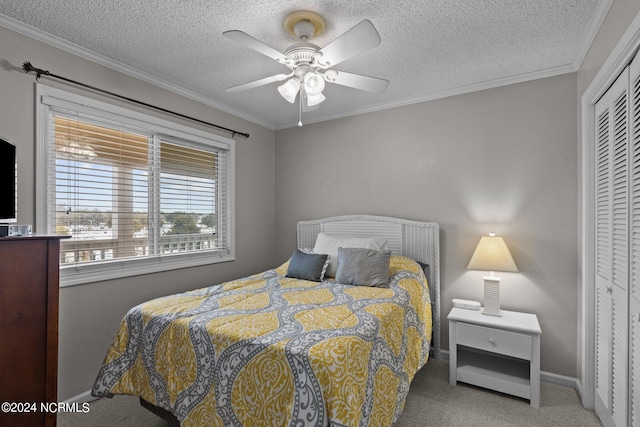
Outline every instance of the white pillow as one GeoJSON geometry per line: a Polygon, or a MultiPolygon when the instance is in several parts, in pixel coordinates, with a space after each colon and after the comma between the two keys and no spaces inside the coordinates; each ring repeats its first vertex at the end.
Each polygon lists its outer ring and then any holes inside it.
{"type": "Polygon", "coordinates": [[[381,251],[386,249],[386,240],[382,238],[367,238],[344,236],[336,236],[323,233],[319,233],[317,237],[313,251],[317,254],[325,254],[329,255],[329,264],[325,276],[331,277],[335,277],[337,270],[338,252],[338,248],[361,248],[381,251]]]}

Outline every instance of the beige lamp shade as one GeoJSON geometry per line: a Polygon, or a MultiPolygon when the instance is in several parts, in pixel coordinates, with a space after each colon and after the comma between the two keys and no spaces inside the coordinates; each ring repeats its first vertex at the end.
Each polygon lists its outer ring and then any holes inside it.
{"type": "Polygon", "coordinates": [[[516,272],[518,271],[514,261],[502,237],[491,235],[482,237],[468,265],[467,269],[474,270],[498,271],[509,272],[516,272]]]}

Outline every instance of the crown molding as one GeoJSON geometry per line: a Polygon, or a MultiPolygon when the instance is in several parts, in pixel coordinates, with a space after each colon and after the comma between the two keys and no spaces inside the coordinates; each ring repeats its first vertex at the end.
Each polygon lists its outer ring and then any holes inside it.
{"type": "Polygon", "coordinates": [[[49,45],[95,63],[166,90],[229,114],[248,121],[271,130],[275,130],[274,126],[238,110],[217,102],[209,98],[129,66],[58,37],[4,15],[0,13],[0,26],[49,45]]]}
{"type": "Polygon", "coordinates": [[[601,0],[598,4],[595,12],[579,47],[575,59],[573,63],[577,71],[580,68],[599,31],[604,20],[614,0],[601,0]]]}

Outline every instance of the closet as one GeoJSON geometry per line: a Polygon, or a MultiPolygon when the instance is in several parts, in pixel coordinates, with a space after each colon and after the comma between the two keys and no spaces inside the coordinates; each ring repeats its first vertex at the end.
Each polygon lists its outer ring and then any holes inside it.
{"type": "Polygon", "coordinates": [[[595,402],[596,412],[605,426],[627,426],[640,427],[640,54],[626,68],[595,106],[596,130],[594,193],[595,225],[594,235],[595,275],[595,402]]]}

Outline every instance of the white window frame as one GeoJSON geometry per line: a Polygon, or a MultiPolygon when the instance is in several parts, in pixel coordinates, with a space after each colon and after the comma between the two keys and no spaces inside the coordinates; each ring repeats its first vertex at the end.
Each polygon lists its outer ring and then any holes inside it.
{"type": "Polygon", "coordinates": [[[72,110],[134,126],[142,122],[153,127],[154,131],[181,140],[186,140],[226,150],[228,154],[227,177],[228,210],[227,214],[228,253],[209,251],[180,253],[170,256],[127,259],[120,259],[84,265],[60,266],[60,286],[70,286],[197,266],[231,261],[235,261],[235,140],[156,117],[99,101],[90,98],[40,84],[36,84],[36,200],[35,233],[48,233],[48,185],[47,181],[49,162],[49,117],[51,106],[72,110]]]}

